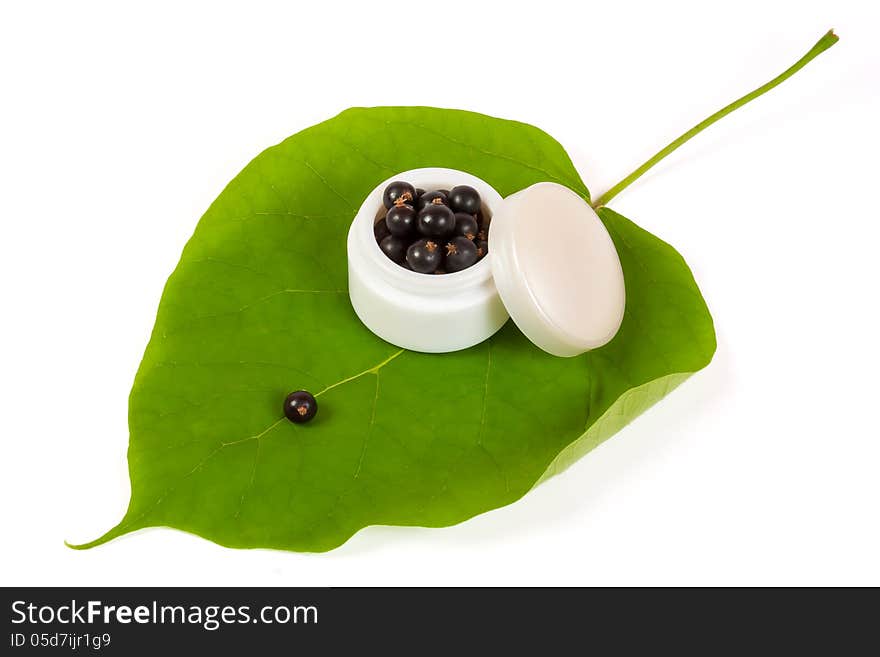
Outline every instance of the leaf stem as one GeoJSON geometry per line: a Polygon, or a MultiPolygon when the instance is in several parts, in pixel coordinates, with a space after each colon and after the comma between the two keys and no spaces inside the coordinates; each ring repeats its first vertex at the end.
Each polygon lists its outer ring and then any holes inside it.
{"type": "Polygon", "coordinates": [[[712,124],[775,87],[793,75],[813,59],[836,43],[839,39],[830,29],[809,51],[794,64],[779,75],[768,82],[716,112],[671,142],[659,151],[643,164],[599,197],[593,204],[594,209],[605,205],[618,194],[668,155],[712,124]]]}

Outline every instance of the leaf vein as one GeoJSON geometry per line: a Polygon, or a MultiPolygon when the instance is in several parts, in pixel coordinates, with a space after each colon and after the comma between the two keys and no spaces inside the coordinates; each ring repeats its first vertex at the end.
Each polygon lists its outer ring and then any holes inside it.
{"type": "Polygon", "coordinates": [[[409,121],[399,120],[386,120],[386,124],[391,124],[406,125],[417,128],[459,146],[474,150],[484,155],[511,162],[523,167],[543,174],[550,177],[551,181],[563,181],[575,187],[582,187],[577,181],[559,176],[546,169],[534,165],[526,161],[507,155],[495,152],[457,140],[439,131],[434,130],[424,125],[409,121]]]}
{"type": "Polygon", "coordinates": [[[315,174],[328,189],[348,206],[352,210],[356,209],[354,205],[334,187],[330,184],[328,180],[317,171],[307,160],[303,160],[303,164],[315,174]]]}
{"type": "Polygon", "coordinates": [[[376,407],[378,402],[380,386],[379,379],[379,372],[376,370],[375,391],[372,405],[370,421],[368,427],[363,443],[359,459],[356,470],[353,478],[358,479],[360,474],[369,441],[375,422],[376,407]]]}
{"type": "Polygon", "coordinates": [[[341,380],[328,386],[314,395],[316,398],[324,394],[337,387],[355,380],[370,373],[377,373],[383,367],[395,359],[407,350],[403,349],[400,349],[378,364],[359,373],[341,380]]]}

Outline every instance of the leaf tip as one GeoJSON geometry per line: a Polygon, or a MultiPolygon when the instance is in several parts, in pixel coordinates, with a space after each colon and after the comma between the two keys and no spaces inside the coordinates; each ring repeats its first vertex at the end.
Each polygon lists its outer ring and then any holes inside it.
{"type": "Polygon", "coordinates": [[[126,533],[133,528],[125,526],[121,523],[108,530],[106,533],[91,541],[77,544],[64,540],[64,545],[69,548],[75,550],[87,550],[105,543],[126,533]]]}
{"type": "Polygon", "coordinates": [[[87,550],[97,546],[110,540],[114,537],[106,535],[89,542],[78,544],[74,544],[64,539],[64,545],[69,548],[78,551],[87,550]]]}

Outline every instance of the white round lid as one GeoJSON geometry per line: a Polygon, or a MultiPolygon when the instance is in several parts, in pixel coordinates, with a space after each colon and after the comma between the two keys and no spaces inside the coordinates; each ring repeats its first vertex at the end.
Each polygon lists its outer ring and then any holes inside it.
{"type": "Polygon", "coordinates": [[[625,288],[622,267],[614,244],[604,225],[592,207],[570,189],[556,183],[545,182],[535,184],[504,199],[491,218],[488,238],[491,264],[496,287],[509,314],[521,331],[537,346],[552,355],[572,357],[603,345],[611,340],[619,329],[625,309],[625,288]]]}

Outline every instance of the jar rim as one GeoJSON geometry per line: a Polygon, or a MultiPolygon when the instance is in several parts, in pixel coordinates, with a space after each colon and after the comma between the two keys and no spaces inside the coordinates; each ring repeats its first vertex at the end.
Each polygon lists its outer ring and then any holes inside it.
{"type": "Polygon", "coordinates": [[[484,284],[492,279],[490,253],[472,266],[460,271],[437,275],[431,275],[414,272],[390,260],[380,249],[373,232],[377,213],[382,205],[382,196],[386,185],[396,180],[405,180],[417,187],[439,189],[465,184],[476,188],[490,218],[503,200],[500,194],[486,182],[470,173],[450,168],[430,167],[400,172],[379,183],[366,197],[354,219],[354,229],[362,244],[366,242],[364,252],[389,283],[400,289],[428,294],[442,294],[484,284]]]}

